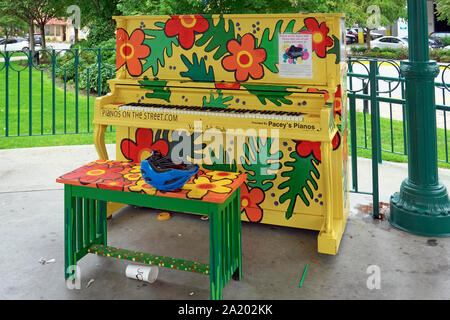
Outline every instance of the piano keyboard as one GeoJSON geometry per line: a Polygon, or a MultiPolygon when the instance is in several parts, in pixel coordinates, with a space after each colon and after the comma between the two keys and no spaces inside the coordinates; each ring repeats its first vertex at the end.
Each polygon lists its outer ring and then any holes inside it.
{"type": "Polygon", "coordinates": [[[205,116],[209,116],[242,118],[263,119],[293,121],[303,121],[304,113],[292,112],[285,112],[269,110],[268,111],[236,109],[205,107],[198,107],[174,105],[160,105],[136,103],[131,103],[119,106],[118,110],[125,110],[140,111],[158,113],[183,114],[205,116]]]}

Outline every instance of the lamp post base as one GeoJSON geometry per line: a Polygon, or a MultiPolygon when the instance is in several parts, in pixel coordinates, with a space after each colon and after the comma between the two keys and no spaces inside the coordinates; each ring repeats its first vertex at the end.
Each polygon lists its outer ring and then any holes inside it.
{"type": "Polygon", "coordinates": [[[393,226],[404,231],[417,235],[437,237],[445,237],[450,236],[450,204],[447,191],[443,184],[439,184],[425,187],[412,184],[407,178],[403,182],[399,192],[391,196],[390,203],[391,210],[388,219],[393,226]]]}

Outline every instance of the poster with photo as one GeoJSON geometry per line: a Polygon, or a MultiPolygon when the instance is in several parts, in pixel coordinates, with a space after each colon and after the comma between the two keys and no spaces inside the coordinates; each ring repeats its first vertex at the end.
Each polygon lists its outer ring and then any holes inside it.
{"type": "Polygon", "coordinates": [[[292,78],[313,79],[312,49],[312,34],[279,34],[279,76],[282,78],[292,78]]]}

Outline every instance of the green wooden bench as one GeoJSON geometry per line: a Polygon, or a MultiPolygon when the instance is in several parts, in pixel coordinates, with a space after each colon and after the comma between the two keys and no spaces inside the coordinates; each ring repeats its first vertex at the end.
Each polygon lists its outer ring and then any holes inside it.
{"type": "Polygon", "coordinates": [[[222,299],[222,290],[231,278],[238,280],[242,277],[242,264],[240,202],[240,187],[246,178],[245,174],[226,172],[202,170],[179,190],[168,192],[159,191],[144,182],[140,174],[140,165],[136,163],[107,160],[97,160],[59,177],[56,182],[65,183],[65,223],[65,278],[69,278],[68,268],[74,265],[88,253],[128,260],[139,263],[152,264],[169,268],[202,274],[210,276],[211,299],[222,299]],[[106,206],[107,201],[166,210],[207,215],[209,218],[210,260],[208,264],[107,246],[107,229],[106,206]]]}

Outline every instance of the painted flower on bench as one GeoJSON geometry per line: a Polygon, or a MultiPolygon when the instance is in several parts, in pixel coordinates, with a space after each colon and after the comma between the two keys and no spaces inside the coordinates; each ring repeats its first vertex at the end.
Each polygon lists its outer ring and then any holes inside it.
{"type": "Polygon", "coordinates": [[[202,176],[194,180],[190,183],[185,184],[181,189],[189,190],[186,195],[187,198],[201,200],[207,195],[212,193],[223,194],[227,194],[231,192],[233,188],[226,187],[234,182],[229,179],[224,179],[213,181],[211,181],[208,177],[202,176]]]}
{"type": "Polygon", "coordinates": [[[120,166],[110,167],[109,163],[101,164],[96,163],[88,166],[84,166],[60,177],[60,179],[65,180],[78,180],[81,184],[86,185],[90,184],[95,183],[103,182],[107,180],[115,180],[119,179],[123,176],[120,172],[124,170],[124,167],[120,166]]]}
{"type": "Polygon", "coordinates": [[[128,187],[129,190],[133,192],[136,192],[143,193],[151,195],[155,195],[157,190],[153,187],[146,183],[145,180],[141,179],[136,182],[137,183],[133,185],[128,187]]]}
{"type": "Polygon", "coordinates": [[[233,180],[236,179],[239,175],[239,173],[235,172],[217,171],[210,171],[205,174],[209,176],[214,180],[231,179],[233,180]]]}

